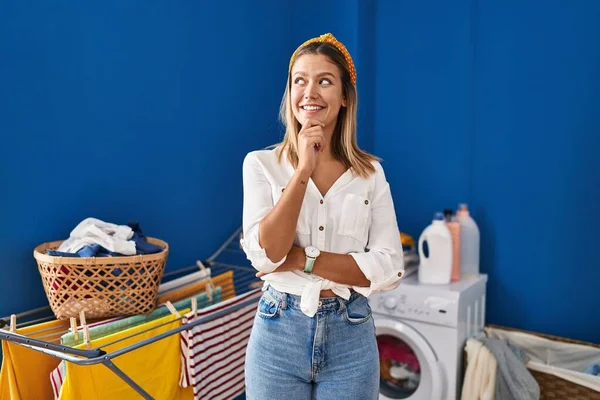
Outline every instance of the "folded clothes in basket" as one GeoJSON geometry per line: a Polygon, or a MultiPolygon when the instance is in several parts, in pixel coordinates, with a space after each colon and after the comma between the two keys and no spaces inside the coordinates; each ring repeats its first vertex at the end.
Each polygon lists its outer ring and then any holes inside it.
{"type": "Polygon", "coordinates": [[[127,225],[118,225],[105,222],[95,218],[86,218],[75,227],[71,232],[69,238],[62,243],[57,250],[48,249],[46,253],[52,256],[75,257],[97,257],[120,256],[152,254],[160,252],[164,249],[149,242],[148,242],[138,222],[131,222],[127,225]]]}
{"type": "Polygon", "coordinates": [[[585,372],[585,373],[597,376],[600,376],[600,363],[596,364],[593,364],[586,369],[585,372]]]}
{"type": "Polygon", "coordinates": [[[551,375],[555,377],[552,381],[555,386],[557,381],[573,383],[569,390],[577,391],[587,389],[594,393],[595,397],[588,398],[600,398],[600,377],[586,372],[587,368],[594,364],[600,364],[600,348],[592,344],[580,343],[575,343],[559,338],[547,337],[543,335],[537,335],[527,332],[509,330],[493,327],[485,327],[486,336],[491,338],[506,339],[524,351],[528,356],[527,368],[539,374],[551,375]]]}

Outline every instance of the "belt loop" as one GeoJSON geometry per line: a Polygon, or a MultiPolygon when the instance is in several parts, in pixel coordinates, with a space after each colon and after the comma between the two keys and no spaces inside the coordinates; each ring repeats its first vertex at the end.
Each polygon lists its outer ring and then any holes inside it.
{"type": "Polygon", "coordinates": [[[287,303],[288,295],[284,293],[281,299],[281,308],[285,310],[286,308],[287,310],[287,303]]]}

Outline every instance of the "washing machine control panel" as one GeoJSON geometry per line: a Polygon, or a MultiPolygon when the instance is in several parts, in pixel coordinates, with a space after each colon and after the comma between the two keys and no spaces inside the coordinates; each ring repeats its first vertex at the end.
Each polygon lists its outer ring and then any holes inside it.
{"type": "Polygon", "coordinates": [[[414,293],[408,294],[395,291],[389,292],[382,292],[372,296],[370,303],[373,311],[380,314],[391,315],[403,318],[450,326],[457,326],[458,309],[456,300],[443,297],[418,293],[414,293]]]}

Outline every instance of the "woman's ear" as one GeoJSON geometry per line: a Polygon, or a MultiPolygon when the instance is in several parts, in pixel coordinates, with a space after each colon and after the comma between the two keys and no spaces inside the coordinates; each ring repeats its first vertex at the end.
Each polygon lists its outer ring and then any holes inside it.
{"type": "Polygon", "coordinates": [[[341,105],[344,107],[348,106],[347,105],[346,98],[345,95],[342,99],[341,105]]]}

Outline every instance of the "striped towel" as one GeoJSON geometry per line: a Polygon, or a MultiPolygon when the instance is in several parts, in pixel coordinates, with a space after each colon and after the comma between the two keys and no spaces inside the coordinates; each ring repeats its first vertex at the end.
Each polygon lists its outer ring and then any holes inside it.
{"type": "Polygon", "coordinates": [[[182,366],[182,375],[180,381],[181,387],[193,386],[195,400],[204,399],[233,399],[243,393],[245,389],[244,369],[246,348],[250,335],[256,311],[257,304],[262,294],[261,289],[257,289],[198,311],[195,315],[191,312],[185,315],[182,322],[184,324],[199,318],[205,317],[251,299],[255,300],[251,304],[188,330],[181,332],[182,366]]]}
{"type": "Polygon", "coordinates": [[[50,378],[53,390],[54,398],[58,399],[60,395],[60,389],[64,381],[66,374],[66,365],[64,360],[59,363],[58,367],[53,370],[50,375],[50,378]]]}

